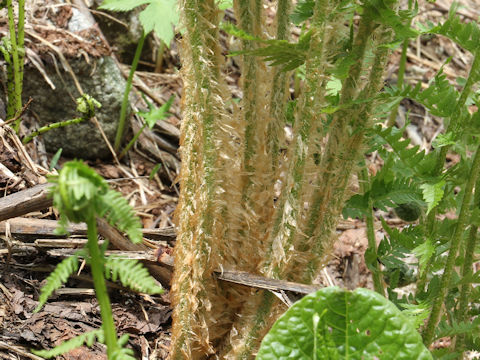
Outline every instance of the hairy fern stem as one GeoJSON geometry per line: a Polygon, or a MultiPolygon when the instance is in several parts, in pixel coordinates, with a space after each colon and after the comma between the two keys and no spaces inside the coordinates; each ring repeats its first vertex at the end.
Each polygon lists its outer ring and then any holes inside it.
{"type": "MultiPolygon", "coordinates": [[[[473,263],[478,237],[478,225],[472,224],[470,228],[465,246],[464,256],[464,260],[461,272],[461,277],[464,279],[470,279],[473,274],[473,263]]],[[[469,297],[472,287],[471,283],[466,283],[461,286],[457,312],[458,312],[458,316],[457,321],[461,323],[467,321],[467,317],[469,306],[469,297]]],[[[455,350],[460,353],[464,351],[465,339],[465,335],[462,334],[457,336],[455,343],[455,350]]],[[[480,205],[480,181],[476,182],[473,204],[474,208],[478,208],[480,205]]]]}
{"type": "MultiPolygon", "coordinates": [[[[457,101],[453,115],[450,117],[446,133],[456,131],[458,126],[466,125],[464,124],[458,124],[458,119],[459,119],[463,108],[468,98],[469,94],[471,94],[473,85],[477,82],[480,77],[480,48],[474,55],[473,62],[466,83],[463,88],[459,98],[457,101]]],[[[432,175],[437,177],[443,171],[447,153],[451,146],[442,146],[437,153],[436,165],[432,175]]],[[[425,290],[425,286],[427,282],[427,277],[431,270],[433,259],[431,257],[426,265],[420,277],[417,287],[417,294],[421,293],[425,290]]],[[[433,208],[427,216],[426,224],[427,234],[433,234],[436,226],[436,222],[437,208],[433,208]]]]}
{"type": "MultiPolygon", "coordinates": [[[[15,28],[15,18],[12,0],[7,0],[7,7],[9,30],[9,38],[10,46],[4,55],[8,56],[7,63],[10,63],[9,69],[13,74],[9,76],[9,80],[14,80],[8,83],[8,89],[7,118],[13,118],[19,114],[22,108],[22,103],[23,73],[23,66],[25,54],[24,43],[24,34],[25,0],[18,0],[18,17],[17,28],[15,28]]],[[[20,117],[14,123],[14,129],[18,134],[20,122],[20,117]]]]}
{"type": "Polygon", "coordinates": [[[441,313],[441,309],[447,293],[452,275],[455,262],[463,234],[471,214],[471,208],[473,189],[477,181],[480,169],[480,146],[476,149],[468,180],[466,184],[454,235],[451,242],[447,259],[441,281],[438,295],[434,299],[427,325],[423,332],[423,337],[425,345],[429,346],[433,342],[436,327],[440,318],[441,313]]]}

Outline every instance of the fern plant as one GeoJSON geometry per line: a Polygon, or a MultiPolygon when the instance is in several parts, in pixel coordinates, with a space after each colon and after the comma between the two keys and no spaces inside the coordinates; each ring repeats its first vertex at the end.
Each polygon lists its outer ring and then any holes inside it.
{"type": "MultiPolygon", "coordinates": [[[[181,193],[177,214],[179,226],[174,279],[172,289],[174,306],[171,359],[204,359],[210,356],[229,359],[252,359],[260,341],[285,307],[271,293],[224,287],[211,274],[218,269],[242,270],[275,278],[311,283],[331,253],[338,216],[364,217],[367,224],[368,248],[365,261],[373,274],[376,293],[389,298],[421,330],[426,348],[443,333],[456,337],[455,348],[449,349],[449,356],[458,356],[466,349],[479,349],[477,310],[473,305],[480,297],[478,290],[471,286],[480,276],[471,269],[475,256],[478,220],[479,113],[472,114],[470,105],[480,105],[475,85],[480,81],[478,23],[465,24],[455,14],[455,5],[444,24],[423,26],[417,31],[410,26],[417,5],[412,3],[407,10],[399,10],[396,0],[368,0],[361,3],[351,1],[303,0],[297,3],[291,18],[303,27],[299,41],[291,43],[287,37],[292,2],[278,0],[275,26],[268,27],[260,0],[233,1],[236,24],[225,24],[222,29],[239,40],[240,48],[230,56],[237,56],[241,70],[242,98],[238,105],[232,102],[226,91],[220,43],[218,9],[215,1],[182,0],[180,8],[184,30],[182,48],[184,91],[184,119],[182,125],[182,153],[181,193]],[[441,69],[425,90],[421,85],[384,87],[382,76],[389,50],[425,33],[447,37],[474,55],[470,73],[459,91],[449,82],[441,69]],[[434,141],[434,150],[427,153],[403,138],[405,128],[379,126],[404,97],[423,104],[429,112],[444,119],[446,131],[434,141]],[[401,232],[382,222],[386,237],[376,246],[373,209],[391,210],[410,223],[401,232]],[[304,74],[303,88],[295,99],[289,99],[287,84],[291,70],[304,74]],[[374,151],[383,159],[383,168],[374,175],[368,174],[363,156],[374,151]],[[416,282],[416,293],[401,298],[394,290],[398,287],[416,282]],[[350,196],[349,185],[353,173],[359,173],[361,193],[350,196]],[[448,151],[459,153],[461,161],[450,168],[444,165],[448,151]],[[281,128],[291,123],[293,139],[289,145],[283,140],[281,128]],[[454,220],[441,216],[454,208],[459,216],[454,220]],[[405,260],[414,254],[419,262],[412,265],[405,260]],[[474,325],[466,326],[471,317],[474,325]]],[[[324,314],[319,311],[316,324],[321,331],[325,330],[320,320],[324,314]]],[[[326,336],[321,346],[327,346],[331,340],[326,336]]]]}
{"type": "MultiPolygon", "coordinates": [[[[476,22],[463,23],[455,13],[458,6],[453,5],[448,18],[443,24],[422,28],[423,32],[444,35],[472,53],[473,59],[468,77],[459,92],[448,80],[441,69],[424,91],[418,83],[415,87],[407,86],[402,89],[389,88],[377,98],[381,101],[409,98],[419,102],[431,113],[444,119],[446,131],[433,142],[434,150],[427,154],[416,146],[410,146],[409,141],[401,139],[405,128],[376,128],[369,134],[372,144],[371,151],[377,150],[384,162],[383,169],[370,179],[367,188],[385,196],[383,206],[394,207],[398,216],[417,222],[400,231],[391,228],[383,221],[383,227],[387,235],[377,247],[374,241],[366,255],[366,260],[374,274],[382,273],[390,277],[388,287],[380,283],[380,292],[387,290],[388,297],[399,306],[423,306],[422,316],[427,313],[428,320],[422,331],[424,342],[427,346],[442,336],[453,337],[453,348],[435,352],[438,356],[447,354],[460,358],[465,350],[479,350],[477,312],[473,304],[478,301],[478,294],[472,290],[472,284],[477,281],[472,269],[476,252],[477,228],[479,145],[477,125],[478,112],[471,113],[469,105],[480,103],[474,86],[480,81],[478,59],[480,44],[476,35],[480,30],[476,22]],[[416,283],[416,293],[400,299],[393,289],[405,285],[405,279],[410,283],[416,283]],[[447,151],[459,154],[460,162],[448,168],[445,163],[447,151]],[[413,253],[418,260],[416,274],[412,274],[415,264],[407,264],[404,258],[413,253]],[[438,216],[453,210],[457,213],[455,219],[442,219],[438,216]],[[401,184],[405,185],[399,193],[390,191],[401,184]],[[371,265],[382,263],[383,270],[371,265]]],[[[350,198],[344,211],[345,216],[358,216],[370,211],[372,207],[383,208],[381,203],[367,203],[366,199],[375,196],[366,191],[361,195],[356,195],[350,198]]]]}
{"type": "MultiPolygon", "coordinates": [[[[18,0],[18,7],[17,22],[15,25],[14,0],[7,0],[6,3],[8,18],[9,37],[3,37],[0,44],[0,52],[5,60],[7,72],[7,119],[16,119],[14,123],[14,130],[19,133],[20,118],[22,110],[22,97],[25,51],[24,42],[25,4],[25,0],[18,0]]],[[[5,1],[2,6],[5,6],[5,1]]]]}
{"type": "Polygon", "coordinates": [[[105,247],[99,248],[96,221],[96,217],[103,217],[113,226],[126,233],[132,242],[137,243],[142,240],[142,235],[140,222],[127,202],[119,193],[109,188],[107,183],[103,178],[82,162],[78,161],[72,161],[65,164],[58,176],[49,178],[53,185],[51,191],[54,205],[60,213],[58,233],[65,233],[68,222],[86,222],[88,229],[88,239],[87,246],[70,257],[63,260],[48,277],[46,285],[41,289],[38,306],[35,311],[39,311],[54,291],[62,286],[73,273],[77,272],[79,255],[85,258],[91,267],[95,291],[101,309],[102,328],[86,334],[81,335],[62,344],[51,350],[33,351],[38,355],[49,358],[62,354],[84,344],[91,346],[96,340],[107,345],[108,359],[134,359],[132,350],[123,347],[128,339],[128,335],[117,338],[110,302],[105,283],[105,279],[119,280],[124,285],[135,291],[153,294],[161,294],[163,290],[148,273],[146,269],[135,260],[110,257],[104,257],[105,247]]]}
{"type": "MultiPolygon", "coordinates": [[[[261,339],[283,308],[270,292],[249,293],[242,289],[225,289],[211,278],[215,269],[236,269],[310,284],[331,252],[336,222],[348,193],[348,184],[367,145],[365,141],[376,115],[374,105],[381,87],[383,71],[391,43],[418,34],[407,25],[412,13],[395,11],[395,1],[366,1],[361,5],[325,0],[299,2],[295,15],[309,21],[298,43],[288,43],[292,3],[287,0],[278,1],[274,28],[268,28],[261,0],[233,1],[237,25],[226,24],[223,28],[238,39],[242,49],[232,55],[238,56],[242,75],[242,99],[238,106],[232,105],[226,91],[219,36],[218,8],[215,1],[183,0],[180,7],[182,24],[185,29],[182,52],[185,108],[182,126],[182,174],[180,179],[182,192],[177,210],[179,224],[174,281],[172,287],[175,307],[172,335],[172,359],[192,358],[201,359],[213,353],[221,358],[248,359],[253,357],[261,339]],[[289,103],[288,85],[289,71],[304,66],[305,79],[303,91],[295,102],[289,103]],[[278,151],[285,143],[281,136],[287,120],[293,123],[293,141],[284,155],[278,151]],[[362,16],[357,28],[352,23],[357,9],[362,16]],[[337,91],[325,91],[333,83],[337,84],[337,91]],[[274,188],[280,184],[279,198],[274,188]]],[[[404,189],[411,184],[403,182],[395,185],[404,189]]],[[[423,203],[418,193],[414,199],[423,203]]]]}

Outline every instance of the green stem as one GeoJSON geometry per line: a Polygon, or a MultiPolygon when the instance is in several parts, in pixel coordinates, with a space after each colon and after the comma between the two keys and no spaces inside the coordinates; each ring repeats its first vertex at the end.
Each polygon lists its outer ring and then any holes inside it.
{"type": "MultiPolygon", "coordinates": [[[[404,78],[407,56],[407,51],[409,43],[409,39],[405,39],[402,45],[402,50],[400,62],[399,66],[398,75],[397,85],[399,89],[403,88],[404,86],[404,78]]],[[[399,103],[392,108],[387,124],[388,127],[392,127],[395,126],[398,109],[399,107],[399,103]]]]}
{"type": "MultiPolygon", "coordinates": [[[[289,92],[287,84],[287,80],[289,77],[285,71],[282,71],[278,66],[273,69],[274,75],[272,85],[272,95],[270,101],[270,113],[271,119],[268,125],[267,141],[269,146],[268,148],[272,161],[272,174],[271,178],[273,183],[270,186],[278,179],[279,165],[280,144],[282,138],[283,128],[285,125],[285,105],[289,92]]],[[[279,0],[277,8],[277,40],[288,40],[290,27],[289,17],[291,4],[291,0],[279,0]]]]}
{"type": "MultiPolygon", "coordinates": [[[[302,241],[303,245],[298,245],[299,249],[312,249],[304,252],[315,255],[307,262],[307,269],[303,275],[302,282],[311,283],[326,255],[331,253],[334,238],[333,234],[344,204],[345,195],[351,174],[354,170],[363,151],[364,135],[371,122],[374,103],[370,101],[358,106],[347,104],[353,99],[372,99],[382,86],[382,78],[388,53],[388,48],[381,46],[377,46],[366,88],[359,93],[359,89],[353,88],[354,84],[359,82],[362,69],[358,63],[363,63],[367,42],[375,25],[369,19],[367,14],[361,21],[355,44],[359,48],[355,51],[357,62],[350,70],[349,76],[345,81],[345,87],[342,91],[340,102],[349,105],[343,110],[338,112],[333,121],[336,125],[330,130],[322,161],[319,168],[320,175],[317,180],[317,186],[311,200],[311,206],[308,210],[307,223],[301,227],[301,233],[305,234],[302,241]]],[[[385,27],[380,29],[377,44],[381,45],[391,40],[391,30],[385,27]]]]}
{"type": "MultiPolygon", "coordinates": [[[[374,225],[373,208],[373,201],[369,195],[368,202],[368,207],[367,213],[365,217],[367,238],[368,240],[368,250],[375,256],[372,256],[372,261],[369,265],[371,268],[373,282],[374,286],[374,290],[383,296],[385,296],[385,290],[383,284],[383,277],[379,267],[377,251],[377,247],[375,235],[374,225]]],[[[368,170],[364,164],[359,174],[361,182],[361,186],[364,194],[365,193],[370,190],[370,183],[369,179],[368,170]]]]}
{"type": "MultiPolygon", "coordinates": [[[[446,132],[452,131],[457,127],[457,123],[460,116],[461,111],[465,104],[468,97],[472,90],[472,88],[475,83],[477,78],[477,74],[480,70],[480,58],[479,54],[480,50],[479,50],[474,54],[474,58],[467,81],[455,106],[454,115],[450,117],[450,121],[446,132]]],[[[450,146],[444,146],[439,150],[435,168],[431,176],[438,176],[443,169],[445,162],[446,156],[450,146]]],[[[417,294],[424,291],[425,286],[428,274],[429,273],[433,263],[433,257],[426,265],[423,273],[420,279],[417,289],[417,294]]],[[[435,207],[429,214],[427,218],[426,227],[428,236],[432,235],[435,228],[437,211],[435,207]]]]}
{"type": "MultiPolygon", "coordinates": [[[[8,101],[14,104],[11,109],[14,113],[7,114],[7,118],[12,118],[20,111],[22,107],[21,100],[21,89],[20,66],[19,61],[20,61],[18,49],[17,44],[17,36],[15,28],[15,21],[12,0],[7,0],[8,17],[10,38],[11,50],[11,54],[13,65],[13,69],[14,89],[13,93],[8,94],[9,96],[8,101]],[[17,96],[20,89],[20,97],[17,96]]],[[[19,118],[14,124],[13,128],[18,134],[20,120],[19,118]]]]}
{"type": "Polygon", "coordinates": [[[471,211],[470,209],[474,185],[477,180],[480,167],[480,145],[476,151],[471,169],[469,178],[465,187],[464,195],[462,201],[460,212],[455,230],[455,232],[451,241],[449,252],[440,285],[439,294],[435,296],[430,315],[427,325],[423,333],[423,337],[425,345],[430,345],[433,341],[435,329],[439,320],[441,313],[441,309],[447,293],[453,271],[453,269],[463,233],[467,225],[467,221],[470,217],[471,211]]]}
{"type": "MultiPolygon", "coordinates": [[[[473,261],[477,239],[478,226],[474,225],[471,225],[465,249],[465,254],[461,277],[462,279],[469,278],[473,275],[473,261]]],[[[471,283],[464,283],[461,288],[459,300],[457,320],[459,323],[466,322],[466,318],[468,306],[469,297],[471,289],[471,283]]],[[[465,337],[463,333],[462,335],[458,335],[455,344],[455,350],[460,353],[464,351],[465,337]]],[[[480,183],[478,180],[475,186],[474,204],[474,208],[478,207],[480,203],[480,183]]]]}
{"type": "Polygon", "coordinates": [[[305,145],[311,143],[314,134],[321,136],[318,131],[311,131],[317,128],[323,129],[321,108],[324,98],[324,86],[325,78],[324,73],[326,52],[324,48],[327,37],[326,23],[329,2],[325,0],[320,0],[315,3],[314,14],[312,18],[312,28],[314,32],[311,39],[310,47],[305,64],[306,74],[303,92],[298,101],[298,112],[294,126],[295,139],[289,150],[289,161],[285,189],[276,203],[276,211],[274,218],[263,269],[264,274],[270,276],[278,276],[278,267],[286,259],[273,249],[279,244],[288,251],[291,245],[291,240],[296,232],[298,221],[297,217],[303,205],[301,195],[304,191],[304,184],[309,182],[304,180],[304,173],[308,160],[312,156],[310,147],[305,145]]]}
{"type": "Polygon", "coordinates": [[[126,116],[129,100],[129,95],[132,87],[133,77],[137,67],[141,54],[146,35],[147,34],[143,33],[138,43],[127,81],[123,99],[121,109],[118,127],[117,129],[114,146],[115,151],[119,150],[123,136],[126,120],[126,116]]]}
{"type": "Polygon", "coordinates": [[[122,151],[118,157],[119,160],[123,158],[137,140],[146,127],[147,125],[145,122],[142,127],[140,129],[129,142],[125,148],[122,151]]]}
{"type": "Polygon", "coordinates": [[[155,67],[155,73],[161,73],[162,71],[164,54],[167,47],[164,41],[160,40],[160,43],[157,52],[157,57],[155,67]]]}
{"type": "MultiPolygon", "coordinates": [[[[402,49],[398,73],[397,85],[399,89],[404,87],[404,78],[406,66],[407,58],[407,52],[409,43],[409,39],[405,39],[402,44],[402,49]]],[[[398,111],[399,103],[394,106],[391,112],[387,125],[389,127],[395,126],[396,118],[398,111]]],[[[411,10],[412,8],[412,0],[409,0],[408,5],[408,9],[411,10]]]]}
{"type": "Polygon", "coordinates": [[[67,126],[79,123],[87,119],[88,118],[82,117],[78,117],[80,118],[76,118],[60,122],[53,123],[42,127],[36,131],[33,132],[29,135],[25,137],[22,141],[23,144],[26,144],[32,140],[37,136],[42,134],[50,130],[67,126]]]}
{"type": "MultiPolygon", "coordinates": [[[[18,0],[18,9],[19,9],[17,29],[17,42],[18,64],[18,82],[15,83],[15,94],[17,102],[16,115],[21,111],[22,107],[22,94],[23,88],[24,66],[25,51],[24,42],[24,32],[25,10],[25,0],[18,0]]],[[[15,123],[18,129],[20,122],[20,116],[15,123]]]]}
{"type": "Polygon", "coordinates": [[[114,352],[118,347],[116,331],[108,293],[104,276],[104,262],[98,245],[97,236],[96,220],[94,216],[90,216],[87,222],[88,243],[87,244],[91,260],[91,268],[93,279],[96,296],[100,307],[102,322],[102,326],[105,338],[105,343],[107,347],[107,355],[110,360],[114,352]]]}

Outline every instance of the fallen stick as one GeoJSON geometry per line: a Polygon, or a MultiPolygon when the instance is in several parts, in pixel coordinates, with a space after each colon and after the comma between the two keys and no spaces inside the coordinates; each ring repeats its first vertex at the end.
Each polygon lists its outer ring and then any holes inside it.
{"type": "MultiPolygon", "coordinates": [[[[14,235],[28,237],[59,236],[53,232],[58,226],[58,222],[55,220],[19,217],[15,217],[4,221],[0,221],[0,233],[6,232],[7,220],[10,228],[10,233],[14,235]]],[[[175,240],[176,235],[175,230],[172,226],[167,228],[159,229],[142,229],[143,234],[146,238],[154,240],[169,241],[175,240]]],[[[72,235],[86,235],[87,231],[86,225],[82,223],[78,224],[69,224],[67,231],[72,235]]],[[[109,234],[106,226],[101,227],[109,234]]]]}
{"type": "Polygon", "coordinates": [[[285,291],[290,291],[301,294],[308,294],[320,289],[322,287],[315,285],[308,285],[286,281],[285,280],[273,279],[240,271],[224,271],[222,272],[215,272],[217,278],[221,280],[238,284],[277,292],[282,290],[285,291]]]}
{"type": "Polygon", "coordinates": [[[52,204],[52,200],[48,195],[48,189],[52,184],[45,184],[37,185],[31,188],[14,193],[4,197],[0,198],[0,221],[24,215],[31,212],[42,210],[51,206],[52,204]]]}

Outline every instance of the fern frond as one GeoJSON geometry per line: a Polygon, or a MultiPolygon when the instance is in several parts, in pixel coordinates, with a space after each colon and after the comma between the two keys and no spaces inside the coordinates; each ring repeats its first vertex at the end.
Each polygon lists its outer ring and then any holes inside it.
{"type": "Polygon", "coordinates": [[[421,193],[416,185],[409,179],[398,179],[391,182],[377,181],[374,179],[370,195],[373,202],[373,207],[378,208],[385,211],[387,207],[392,207],[407,203],[414,202],[420,205],[423,205],[421,193]]]}
{"type": "Polygon", "coordinates": [[[121,348],[117,350],[112,354],[112,360],[136,360],[132,349],[121,348]]]}
{"type": "Polygon", "coordinates": [[[301,35],[297,43],[291,43],[286,40],[265,40],[249,34],[243,30],[230,23],[225,23],[222,28],[228,33],[244,40],[255,41],[263,44],[266,46],[257,48],[253,50],[248,50],[231,52],[229,56],[246,55],[252,55],[262,57],[265,61],[269,62],[271,66],[281,66],[281,71],[290,71],[304,64],[310,45],[310,40],[312,35],[312,31],[309,31],[301,35]]]}
{"type": "Polygon", "coordinates": [[[457,335],[462,334],[478,334],[480,329],[479,325],[474,323],[468,322],[464,322],[458,323],[454,321],[450,324],[443,320],[439,322],[439,323],[436,329],[436,338],[448,337],[457,335]]]}
{"type": "Polygon", "coordinates": [[[93,331],[82,334],[69,340],[62,343],[54,348],[50,350],[42,350],[38,351],[36,350],[32,350],[33,353],[38,356],[49,359],[66,353],[76,348],[86,345],[90,347],[97,341],[103,344],[104,340],[104,336],[103,329],[98,329],[93,331]]]}
{"type": "Polygon", "coordinates": [[[129,335],[127,334],[123,334],[118,340],[118,342],[119,348],[115,350],[111,356],[113,360],[135,360],[134,354],[132,349],[124,348],[124,346],[128,341],[129,335]]]}
{"type": "Polygon", "coordinates": [[[381,219],[383,228],[388,236],[381,241],[378,249],[379,255],[386,256],[394,255],[400,258],[405,257],[401,254],[406,254],[411,252],[421,244],[424,242],[424,236],[423,229],[419,226],[409,226],[400,231],[400,230],[389,226],[383,219],[381,219]]]}
{"type": "Polygon", "coordinates": [[[315,1],[313,0],[299,0],[296,5],[290,17],[290,18],[294,24],[298,25],[313,16],[314,7],[315,5],[315,1]]]}
{"type": "Polygon", "coordinates": [[[423,105],[434,115],[441,117],[449,117],[453,115],[455,111],[455,105],[459,97],[459,93],[455,88],[448,80],[443,72],[443,66],[436,75],[434,79],[430,84],[428,88],[422,91],[420,82],[414,87],[408,86],[402,90],[394,88],[387,88],[386,93],[379,96],[380,98],[389,97],[409,98],[423,105]]]}
{"type": "Polygon", "coordinates": [[[48,276],[46,285],[42,287],[41,292],[39,299],[39,303],[34,311],[34,312],[38,312],[48,299],[53,292],[61,287],[67,280],[70,276],[78,270],[78,256],[81,255],[85,256],[84,250],[82,250],[67,258],[66,258],[56,266],[55,270],[48,276]]]}
{"type": "Polygon", "coordinates": [[[414,304],[402,303],[398,305],[402,308],[402,313],[408,317],[412,322],[417,329],[421,327],[424,323],[424,321],[428,318],[429,312],[429,305],[424,303],[414,304]]]}
{"type": "Polygon", "coordinates": [[[464,23],[456,13],[459,6],[459,3],[454,3],[450,9],[449,16],[446,22],[439,26],[433,28],[428,32],[435,34],[439,34],[447,37],[465,49],[474,54],[480,46],[480,29],[477,23],[474,20],[468,23],[464,23]]]}
{"type": "Polygon", "coordinates": [[[151,294],[159,294],[163,293],[163,290],[150,275],[145,267],[139,262],[133,259],[121,259],[111,256],[106,259],[105,266],[105,274],[106,278],[115,281],[119,280],[124,285],[135,291],[151,294]]]}
{"type": "Polygon", "coordinates": [[[343,210],[343,216],[346,218],[350,217],[352,218],[365,216],[369,210],[368,207],[368,200],[371,199],[374,207],[386,211],[388,207],[396,207],[396,206],[413,202],[421,206],[423,205],[422,194],[417,185],[413,183],[410,179],[397,179],[386,183],[383,179],[373,179],[371,191],[361,195],[359,194],[352,196],[347,202],[343,210]]]}
{"type": "Polygon", "coordinates": [[[134,211],[127,201],[119,192],[113,190],[109,190],[102,196],[96,199],[96,208],[98,215],[106,218],[107,222],[121,231],[127,233],[132,242],[137,243],[141,242],[142,240],[141,224],[139,218],[136,216],[134,211]]]}
{"type": "Polygon", "coordinates": [[[402,175],[402,177],[409,177],[414,175],[420,178],[431,173],[436,163],[436,159],[433,153],[425,154],[425,151],[421,150],[419,146],[409,147],[410,143],[410,139],[403,139],[402,136],[408,124],[406,124],[403,128],[399,129],[393,127],[384,129],[380,126],[376,126],[374,129],[375,137],[375,144],[380,145],[377,149],[381,152],[384,159],[388,158],[388,152],[381,147],[381,145],[388,144],[399,159],[401,164],[396,163],[394,171],[402,175]]]}
{"type": "Polygon", "coordinates": [[[417,12],[417,6],[412,11],[406,10],[397,13],[397,12],[393,10],[391,4],[395,2],[391,0],[366,0],[364,3],[364,7],[370,11],[365,11],[367,12],[371,20],[382,24],[393,29],[395,33],[395,41],[400,41],[418,36],[421,33],[410,27],[410,22],[417,12]]]}
{"type": "Polygon", "coordinates": [[[49,191],[53,194],[53,203],[59,212],[68,218],[68,220],[76,223],[85,221],[88,217],[92,215],[91,200],[96,198],[108,190],[108,183],[98,174],[81,161],[74,160],[66,163],[58,176],[48,179],[54,184],[49,191]]]}

